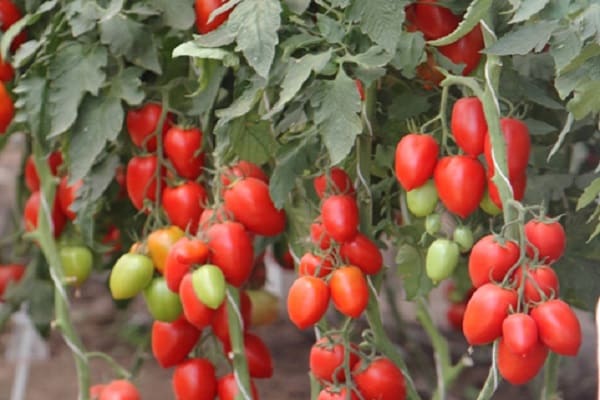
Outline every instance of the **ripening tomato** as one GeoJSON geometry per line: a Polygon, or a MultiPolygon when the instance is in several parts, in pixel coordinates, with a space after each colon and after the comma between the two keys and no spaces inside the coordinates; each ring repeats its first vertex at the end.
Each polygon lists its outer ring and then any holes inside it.
{"type": "Polygon", "coordinates": [[[449,239],[438,238],[428,246],[426,257],[426,274],[435,284],[451,276],[458,264],[460,255],[459,245],[449,239]]]}
{"type": "Polygon", "coordinates": [[[210,308],[215,310],[224,302],[226,295],[226,285],[225,278],[222,271],[217,266],[210,264],[204,264],[192,272],[192,283],[196,295],[201,302],[210,308]]]}
{"type": "MultiPolygon", "coordinates": [[[[32,193],[27,200],[24,207],[24,220],[25,230],[29,232],[37,229],[38,223],[38,215],[42,198],[41,193],[37,191],[32,193]]],[[[51,230],[55,238],[60,236],[66,223],[66,219],[64,215],[61,211],[56,196],[52,205],[51,220],[51,230]]]]}
{"type": "Polygon", "coordinates": [[[71,208],[72,205],[77,197],[78,192],[83,185],[83,180],[81,179],[78,180],[71,185],[68,184],[68,177],[63,177],[60,182],[57,188],[57,196],[58,202],[62,212],[68,219],[73,220],[75,219],[77,215],[71,208]]]}
{"type": "Polygon", "coordinates": [[[544,364],[548,353],[548,348],[538,341],[530,351],[524,355],[514,354],[507,345],[505,340],[501,338],[499,343],[497,361],[499,371],[502,377],[514,385],[520,385],[528,382],[536,376],[544,364]]]}
{"type": "Polygon", "coordinates": [[[326,311],[329,303],[330,295],[330,291],[328,286],[322,279],[312,276],[301,276],[294,281],[288,292],[287,307],[290,320],[300,329],[305,329],[315,324],[322,318],[326,311]]]}
{"type": "Polygon", "coordinates": [[[477,289],[469,300],[466,307],[463,323],[463,333],[470,345],[481,345],[489,343],[502,336],[502,323],[507,316],[510,308],[516,309],[518,298],[517,293],[513,290],[506,289],[491,283],[486,283],[477,289]]]}
{"type": "MultiPolygon", "coordinates": [[[[126,184],[128,196],[137,210],[142,210],[145,200],[153,202],[157,199],[157,181],[156,176],[159,175],[162,181],[164,177],[164,169],[160,167],[160,173],[158,170],[159,167],[157,155],[147,155],[145,156],[136,156],[131,158],[127,165],[126,178],[126,184]]],[[[163,183],[160,188],[165,188],[163,183]]]]}
{"type": "Polygon", "coordinates": [[[266,174],[261,167],[249,161],[244,160],[240,160],[235,164],[231,165],[225,169],[221,174],[221,182],[223,187],[228,187],[235,179],[250,177],[258,179],[268,184],[269,182],[269,178],[266,174]]]}
{"type": "Polygon", "coordinates": [[[478,24],[467,34],[455,42],[438,48],[439,51],[457,65],[461,64],[465,65],[462,71],[461,70],[462,75],[467,75],[475,69],[479,63],[481,58],[481,51],[484,47],[483,35],[481,30],[481,26],[478,24]]]}
{"type": "MultiPolygon", "coordinates": [[[[218,379],[218,400],[234,400],[239,398],[240,390],[233,374],[228,374],[218,379]]],[[[251,379],[250,381],[252,396],[252,400],[259,400],[258,392],[254,383],[251,379]]]]}
{"type": "Polygon", "coordinates": [[[485,138],[488,129],[482,104],[478,97],[463,97],[454,104],[451,116],[451,129],[457,145],[468,155],[476,157],[483,153],[485,138]]]}
{"type": "MultiPolygon", "coordinates": [[[[154,103],[147,103],[139,108],[128,110],[126,118],[126,127],[133,143],[137,146],[151,152],[157,151],[157,140],[154,134],[157,128],[163,110],[161,105],[154,103]]],[[[170,113],[167,113],[162,128],[162,133],[163,137],[172,125],[173,117],[170,113]]]]}
{"type": "Polygon", "coordinates": [[[222,23],[226,21],[229,15],[232,11],[232,9],[229,10],[217,15],[209,22],[210,17],[214,10],[215,10],[224,4],[226,0],[195,0],[195,12],[196,18],[195,22],[198,33],[205,34],[218,28],[222,23]]]}
{"type": "Polygon", "coordinates": [[[202,358],[193,358],[184,361],[175,367],[172,381],[173,391],[177,400],[213,400],[217,393],[217,382],[215,369],[210,360],[202,358]]]}
{"type": "Polygon", "coordinates": [[[199,183],[192,181],[188,181],[176,187],[165,187],[162,196],[162,205],[164,210],[172,224],[177,226],[183,230],[187,230],[192,234],[196,234],[200,217],[207,200],[207,193],[204,187],[199,183]]]}
{"type": "Polygon", "coordinates": [[[407,19],[414,24],[417,30],[421,31],[427,40],[437,39],[445,36],[455,30],[461,20],[459,16],[455,15],[450,9],[436,4],[438,0],[424,0],[415,4],[412,8],[411,12],[407,12],[407,19]]]}
{"type": "Polygon", "coordinates": [[[198,298],[193,287],[191,273],[187,273],[182,280],[179,286],[179,295],[182,305],[184,315],[187,321],[198,329],[203,329],[211,324],[216,311],[211,309],[201,302],[198,298]]]}
{"type": "Polygon", "coordinates": [[[518,262],[520,255],[520,251],[518,245],[514,242],[509,240],[501,241],[503,240],[491,234],[481,238],[473,247],[469,256],[468,264],[469,274],[473,286],[477,288],[491,281],[501,282],[512,267],[518,262]]]}
{"type": "Polygon", "coordinates": [[[361,80],[359,79],[354,79],[358,94],[361,101],[362,102],[366,101],[365,100],[365,93],[364,86],[361,80]]]}
{"type": "MultiPolygon", "coordinates": [[[[535,303],[556,297],[559,295],[559,282],[557,274],[551,267],[542,265],[542,266],[531,267],[527,266],[526,269],[526,275],[527,277],[524,284],[524,301],[531,303],[535,303]]],[[[514,279],[518,287],[520,287],[523,273],[523,268],[520,268],[515,271],[514,279]]]]}
{"type": "Polygon", "coordinates": [[[250,231],[265,236],[275,236],[281,233],[285,228],[286,220],[285,211],[276,209],[270,196],[268,184],[256,178],[248,177],[233,182],[229,187],[225,189],[224,196],[225,208],[233,214],[236,220],[243,224],[250,231]]]}
{"type": "MultiPolygon", "coordinates": [[[[22,13],[13,1],[9,0],[0,0],[0,29],[3,33],[10,28],[13,24],[22,18],[22,13]]],[[[11,44],[11,51],[15,52],[19,48],[22,43],[26,41],[27,36],[25,31],[21,31],[13,40],[11,44]]]]}
{"type": "MultiPolygon", "coordinates": [[[[252,378],[270,378],[273,374],[273,362],[270,350],[259,336],[249,332],[244,332],[244,350],[247,360],[249,373],[252,378]]],[[[231,346],[229,342],[224,342],[224,350],[227,355],[231,350],[231,346]]]]}
{"type": "Polygon", "coordinates": [[[324,200],[321,206],[321,214],[324,228],[328,235],[333,239],[341,243],[348,241],[354,238],[358,231],[359,217],[359,210],[355,199],[349,195],[332,195],[324,200]]]}
{"type": "Polygon", "coordinates": [[[326,387],[320,391],[318,395],[317,400],[346,400],[348,399],[353,400],[357,400],[359,399],[354,390],[352,390],[348,398],[347,388],[343,387],[338,389],[331,387],[326,387]]]}
{"type": "Polygon", "coordinates": [[[430,179],[423,185],[407,192],[406,199],[408,209],[417,217],[425,217],[434,212],[438,202],[438,194],[434,182],[430,179]]]}
{"type": "Polygon", "coordinates": [[[150,258],[142,254],[130,253],[125,253],[118,259],[113,267],[110,275],[109,284],[111,294],[114,299],[126,299],[134,297],[150,284],[154,271],[154,267],[150,258]]]}
{"type": "Polygon", "coordinates": [[[179,176],[187,179],[194,180],[201,174],[204,164],[204,153],[201,153],[203,132],[197,128],[193,128],[185,129],[181,127],[174,126],[167,131],[164,137],[164,147],[165,153],[179,176]]]}
{"type": "MultiPolygon", "coordinates": [[[[25,185],[31,193],[40,190],[40,182],[38,173],[35,164],[34,159],[32,154],[27,158],[24,170],[25,185]]],[[[62,153],[59,151],[54,151],[47,157],[47,161],[50,171],[52,175],[57,176],[59,167],[61,166],[63,162],[62,153]]]]}
{"type": "Polygon", "coordinates": [[[579,321],[572,308],[566,303],[559,299],[554,299],[542,303],[531,310],[531,316],[535,321],[537,325],[541,342],[554,352],[562,355],[571,356],[577,355],[582,341],[582,335],[579,321]]]}
{"type": "Polygon", "coordinates": [[[6,289],[10,283],[15,284],[21,279],[25,272],[25,266],[18,264],[11,264],[7,265],[0,265],[0,301],[3,300],[3,296],[6,289]]]}
{"type": "Polygon", "coordinates": [[[5,82],[7,82],[11,81],[14,77],[14,70],[11,65],[8,61],[4,61],[0,56],[0,81],[5,82]]]}
{"type": "Polygon", "coordinates": [[[311,253],[305,253],[300,260],[298,270],[299,275],[302,276],[307,275],[322,278],[328,275],[333,269],[333,262],[332,258],[328,256],[322,257],[318,255],[311,253]]]}
{"type": "MultiPolygon", "coordinates": [[[[343,344],[335,340],[340,338],[321,337],[311,348],[309,359],[310,371],[317,379],[328,382],[333,382],[335,380],[342,383],[345,379],[344,362],[346,350],[343,344]]],[[[349,356],[349,368],[352,369],[355,364],[359,361],[359,356],[351,349],[349,356]]]]}
{"type": "Polygon", "coordinates": [[[431,178],[438,160],[439,146],[433,137],[428,135],[412,133],[403,136],[397,145],[395,152],[395,173],[398,180],[405,190],[409,191],[422,186],[431,178]]]}
{"type": "Polygon", "coordinates": [[[448,156],[440,159],[435,168],[434,176],[435,184],[440,199],[447,209],[463,218],[465,218],[478,209],[485,190],[486,181],[485,170],[481,163],[476,158],[469,156],[459,155],[457,156],[448,156]]]}
{"type": "Polygon", "coordinates": [[[310,237],[312,242],[316,245],[323,250],[328,250],[331,246],[331,238],[326,231],[321,218],[319,215],[313,222],[310,227],[310,237]]]}
{"type": "Polygon", "coordinates": [[[209,256],[209,246],[201,240],[197,239],[190,239],[184,236],[172,245],[167,254],[165,262],[164,276],[167,284],[170,290],[176,293],[179,291],[179,286],[183,278],[190,270],[193,264],[202,264],[206,262],[209,256]]]}
{"type": "Polygon", "coordinates": [[[167,226],[169,227],[160,228],[155,230],[148,235],[147,244],[149,254],[157,270],[162,274],[164,270],[167,256],[170,249],[180,238],[184,236],[184,232],[177,226],[167,226]]]}
{"type": "MultiPolygon", "coordinates": [[[[527,181],[527,174],[524,170],[524,172],[514,177],[513,176],[509,177],[509,182],[513,192],[513,198],[518,201],[522,200],[525,194],[527,181]]],[[[493,180],[489,170],[488,173],[488,192],[489,198],[497,208],[501,209],[503,205],[500,196],[498,189],[496,185],[493,180]]]]}
{"type": "Polygon", "coordinates": [[[340,250],[340,255],[348,264],[358,266],[364,274],[375,274],[379,272],[383,265],[383,258],[378,246],[366,236],[359,232],[352,240],[342,243],[340,250]]]}
{"type": "Polygon", "coordinates": [[[127,380],[113,380],[103,388],[100,394],[99,400],[140,400],[141,398],[139,392],[135,386],[131,382],[127,380]]]}
{"type": "Polygon", "coordinates": [[[154,321],[152,326],[151,341],[153,354],[159,364],[164,368],[169,368],[180,364],[187,356],[197,343],[201,332],[197,328],[190,324],[183,317],[171,322],[154,321]]]}
{"type": "Polygon", "coordinates": [[[329,281],[329,285],[331,292],[331,298],[336,309],[345,315],[354,318],[358,318],[366,308],[369,300],[369,288],[364,274],[357,266],[345,266],[334,270],[329,281]]]}
{"type": "MultiPolygon", "coordinates": [[[[226,346],[230,346],[229,325],[228,319],[229,307],[228,302],[224,301],[216,311],[212,320],[211,325],[213,332],[218,339],[226,346]]],[[[246,291],[240,290],[240,309],[243,323],[242,330],[246,329],[250,326],[252,311],[252,302],[246,291]]]]}
{"type": "Polygon", "coordinates": [[[164,278],[162,277],[157,277],[152,280],[148,287],[144,289],[143,295],[149,312],[155,320],[167,322],[172,322],[181,317],[182,311],[182,305],[178,294],[171,291],[168,287],[164,278]]]}
{"type": "Polygon", "coordinates": [[[254,261],[254,253],[252,240],[241,223],[234,222],[223,222],[225,223],[214,224],[207,230],[208,244],[210,251],[210,261],[214,264],[221,268],[227,281],[234,286],[240,287],[247,281],[251,274],[254,261]]]}
{"type": "Polygon", "coordinates": [[[76,245],[66,245],[60,247],[59,254],[63,270],[64,276],[68,284],[78,287],[86,281],[91,273],[93,265],[93,255],[91,251],[88,247],[76,245]]]}
{"type": "Polygon", "coordinates": [[[353,377],[359,392],[365,400],[406,400],[406,388],[404,376],[401,371],[390,359],[383,357],[379,357],[370,362],[363,360],[355,365],[353,369],[353,377]]]}
{"type": "Polygon", "coordinates": [[[313,185],[318,197],[322,199],[332,194],[342,194],[355,195],[355,190],[352,181],[346,172],[346,171],[338,167],[333,167],[327,173],[320,175],[313,180],[313,185]]]}
{"type": "Polygon", "coordinates": [[[529,221],[525,224],[525,235],[527,240],[531,246],[527,246],[527,253],[529,257],[534,258],[536,254],[539,260],[550,264],[559,259],[564,253],[566,246],[566,235],[563,227],[558,221],[548,222],[533,219],[529,221]]]}
{"type": "MultiPolygon", "coordinates": [[[[525,172],[528,164],[530,154],[531,142],[529,131],[527,125],[518,119],[510,118],[501,118],[500,123],[501,129],[505,143],[505,149],[507,158],[509,178],[516,178],[525,172]]],[[[486,134],[484,145],[484,153],[490,176],[493,175],[494,169],[491,144],[490,135],[486,134]]]]}
{"type": "Polygon", "coordinates": [[[536,323],[530,315],[523,313],[514,313],[505,318],[502,325],[502,335],[506,345],[510,351],[518,355],[524,356],[532,351],[539,341],[538,330],[536,323]]]}

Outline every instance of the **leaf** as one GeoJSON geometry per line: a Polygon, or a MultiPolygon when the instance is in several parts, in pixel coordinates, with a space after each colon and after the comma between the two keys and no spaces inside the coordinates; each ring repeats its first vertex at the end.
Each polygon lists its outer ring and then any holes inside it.
{"type": "Polygon", "coordinates": [[[22,44],[13,56],[11,61],[14,68],[19,68],[26,64],[38,51],[41,47],[42,43],[36,40],[29,40],[22,44]]]}
{"type": "Polygon", "coordinates": [[[188,30],[194,24],[195,18],[195,14],[192,0],[148,0],[152,5],[161,11],[160,15],[162,15],[165,24],[177,30],[188,30]]]}
{"type": "Polygon", "coordinates": [[[241,50],[250,65],[262,78],[267,78],[275,55],[275,47],[279,41],[277,33],[281,23],[280,12],[281,14],[281,6],[279,1],[275,0],[245,0],[238,5],[229,16],[229,23],[237,33],[237,45],[236,50],[241,50]]]}
{"type": "Polygon", "coordinates": [[[473,30],[487,14],[493,2],[492,0],[474,0],[469,6],[466,11],[462,21],[459,24],[454,31],[443,37],[438,39],[429,41],[428,44],[435,46],[441,46],[450,44],[455,42],[473,30]]]}
{"type": "Polygon", "coordinates": [[[549,2],[549,0],[529,0],[522,2],[520,6],[516,11],[509,23],[513,24],[526,21],[542,10],[549,2]]]}
{"type": "Polygon", "coordinates": [[[566,174],[550,173],[551,174],[539,175],[534,175],[529,178],[528,179],[526,191],[526,196],[525,196],[529,203],[541,203],[544,201],[551,200],[555,201],[561,199],[566,189],[573,184],[574,177],[570,174],[566,174]]]}
{"type": "Polygon", "coordinates": [[[427,276],[425,272],[425,264],[423,252],[413,246],[406,244],[402,244],[398,249],[396,256],[397,271],[403,281],[403,286],[406,293],[406,299],[410,301],[418,296],[427,294],[433,286],[432,282],[427,276]]]}
{"type": "Polygon", "coordinates": [[[215,114],[220,119],[218,125],[222,126],[233,119],[243,116],[251,110],[257,102],[264,88],[264,82],[260,79],[255,79],[249,86],[230,106],[224,109],[217,110],[215,114]]]}
{"type": "Polygon", "coordinates": [[[110,91],[110,96],[120,98],[130,105],[139,105],[144,99],[145,95],[142,89],[142,85],[141,76],[143,72],[140,68],[134,67],[127,67],[118,75],[112,77],[110,91]]]}
{"type": "Polygon", "coordinates": [[[236,37],[236,32],[232,30],[230,23],[225,23],[215,30],[203,35],[194,35],[194,40],[198,46],[205,47],[222,47],[233,43],[236,37]]]}
{"type": "Polygon", "coordinates": [[[571,130],[572,125],[574,121],[573,114],[569,113],[565,122],[565,124],[562,129],[557,140],[550,151],[548,155],[547,160],[548,161],[557,153],[565,139],[567,135],[571,130]]]}
{"type": "Polygon", "coordinates": [[[39,136],[44,134],[48,124],[47,115],[44,111],[44,103],[48,86],[48,82],[44,77],[34,76],[28,76],[19,81],[18,85],[14,88],[14,92],[18,95],[18,100],[15,104],[19,111],[15,117],[15,121],[27,122],[30,132],[43,142],[45,138],[39,136]],[[45,116],[47,118],[42,120],[45,116]]]}
{"type": "Polygon", "coordinates": [[[567,110],[572,113],[576,120],[582,119],[590,114],[594,115],[600,113],[600,96],[597,95],[600,93],[600,80],[597,80],[589,82],[584,82],[575,89],[573,97],[567,104],[567,110]]]}
{"type": "Polygon", "coordinates": [[[591,39],[596,42],[600,42],[600,4],[594,3],[596,4],[590,4],[583,12],[575,21],[576,25],[581,27],[581,34],[582,40],[591,39]]]}
{"type": "Polygon", "coordinates": [[[348,55],[342,58],[343,61],[348,62],[352,62],[356,64],[365,68],[369,68],[382,67],[386,66],[391,60],[393,58],[393,54],[387,52],[382,48],[377,45],[369,48],[366,52],[355,55],[348,55]]]}
{"type": "Polygon", "coordinates": [[[535,49],[541,50],[548,42],[554,30],[558,27],[558,23],[554,21],[539,21],[519,27],[503,36],[489,47],[483,50],[484,53],[501,56],[510,55],[524,55],[535,49]]]}
{"type": "Polygon", "coordinates": [[[222,60],[225,66],[236,67],[239,65],[239,59],[237,55],[227,50],[219,48],[200,47],[197,43],[198,42],[190,41],[177,46],[173,51],[173,57],[177,57],[186,56],[201,59],[207,59],[222,60]]]}
{"type": "Polygon", "coordinates": [[[343,39],[346,34],[344,27],[340,21],[334,19],[327,16],[323,14],[317,14],[317,25],[322,36],[329,43],[342,43],[343,39]]]}
{"type": "Polygon", "coordinates": [[[71,28],[71,33],[75,38],[95,28],[97,22],[101,15],[101,11],[96,1],[88,0],[75,0],[68,3],[64,6],[69,25],[71,28]]]}
{"type": "Polygon", "coordinates": [[[528,127],[530,134],[538,136],[545,135],[555,132],[559,129],[558,128],[543,121],[531,118],[526,118],[524,121],[528,127]]]}
{"type": "Polygon", "coordinates": [[[600,269],[598,269],[598,260],[593,260],[575,255],[567,255],[554,265],[560,282],[561,299],[562,298],[583,308],[589,310],[594,310],[597,301],[600,296],[600,287],[597,283],[600,279],[600,269]]]}
{"type": "Polygon", "coordinates": [[[294,13],[299,15],[304,13],[308,8],[310,4],[311,0],[284,0],[284,1],[289,9],[291,11],[294,13]]]}
{"type": "Polygon", "coordinates": [[[107,141],[114,141],[121,131],[124,120],[124,111],[118,98],[107,96],[93,97],[87,96],[82,103],[78,117],[73,129],[69,151],[69,174],[71,182],[83,178],[88,174],[98,155],[104,152],[107,141]]]}
{"type": "Polygon", "coordinates": [[[49,95],[49,112],[51,120],[50,137],[58,135],[70,128],[77,116],[77,110],[85,93],[97,94],[105,79],[105,74],[103,70],[107,62],[107,54],[105,48],[92,44],[84,45],[80,43],[71,41],[64,44],[57,52],[49,67],[50,86],[49,95]]]}
{"type": "Polygon", "coordinates": [[[408,78],[415,78],[416,67],[424,61],[425,53],[425,41],[422,34],[413,32],[403,32],[402,36],[394,57],[391,61],[391,65],[395,68],[401,71],[404,76],[408,78]]]}
{"type": "Polygon", "coordinates": [[[318,129],[331,158],[332,165],[336,165],[347,156],[353,147],[356,138],[362,130],[362,124],[359,115],[361,105],[359,96],[354,81],[347,76],[344,71],[340,68],[335,80],[321,83],[321,90],[312,98],[312,103],[315,108],[315,121],[318,125],[318,129]]]}
{"type": "Polygon", "coordinates": [[[588,187],[584,191],[579,198],[577,203],[576,210],[578,211],[592,203],[595,199],[596,201],[600,192],[600,177],[592,181],[588,187]]]}
{"type": "Polygon", "coordinates": [[[346,8],[350,5],[350,0],[331,0],[328,2],[330,2],[332,7],[345,9],[346,8]]]}
{"type": "Polygon", "coordinates": [[[398,45],[403,31],[402,27],[405,19],[404,8],[408,3],[407,1],[393,0],[372,0],[368,1],[360,0],[355,0],[350,11],[351,17],[355,20],[359,20],[361,30],[370,37],[373,41],[381,46],[390,54],[394,54],[398,45]]]}
{"type": "Polygon", "coordinates": [[[271,159],[276,152],[277,144],[271,131],[271,125],[269,121],[263,121],[256,118],[241,118],[242,122],[242,129],[231,131],[231,144],[236,154],[242,159],[250,161],[260,165],[265,163],[271,159]]]}
{"type": "Polygon", "coordinates": [[[580,53],[583,46],[583,43],[578,33],[572,28],[553,34],[553,40],[555,43],[550,48],[550,54],[553,56],[555,64],[555,68],[557,72],[561,70],[573,60],[580,53]]]}

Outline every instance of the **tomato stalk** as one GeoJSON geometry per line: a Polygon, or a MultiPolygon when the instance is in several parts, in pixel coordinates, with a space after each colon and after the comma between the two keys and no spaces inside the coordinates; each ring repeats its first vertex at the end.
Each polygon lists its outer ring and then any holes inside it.
{"type": "Polygon", "coordinates": [[[551,351],[548,355],[545,365],[544,372],[544,382],[540,398],[542,400],[551,400],[556,398],[557,385],[558,379],[558,374],[560,363],[561,357],[555,352],[551,351]]]}
{"type": "Polygon", "coordinates": [[[478,396],[476,400],[487,400],[491,399],[497,388],[498,384],[498,374],[497,370],[495,366],[496,362],[495,361],[497,353],[498,347],[498,341],[495,341],[492,348],[493,362],[483,387],[478,396]]]}
{"type": "Polygon", "coordinates": [[[245,353],[243,333],[243,322],[239,306],[240,302],[240,294],[238,289],[228,284],[227,289],[227,314],[231,347],[231,353],[227,357],[232,359],[234,375],[241,393],[235,398],[243,400],[252,400],[249,371],[245,353]]]}

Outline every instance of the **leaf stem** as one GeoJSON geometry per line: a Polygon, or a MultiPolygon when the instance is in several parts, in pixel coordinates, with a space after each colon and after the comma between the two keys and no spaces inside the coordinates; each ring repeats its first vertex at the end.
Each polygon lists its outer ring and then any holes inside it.
{"type": "Polygon", "coordinates": [[[558,375],[560,364],[561,357],[557,354],[551,351],[545,365],[544,382],[540,398],[542,400],[552,400],[556,398],[558,375]]]}
{"type": "Polygon", "coordinates": [[[243,321],[240,309],[240,293],[238,289],[228,284],[227,291],[227,312],[229,329],[229,333],[231,345],[231,352],[228,356],[231,360],[233,364],[233,372],[240,391],[241,400],[252,400],[250,380],[249,372],[245,352],[243,330],[243,321]]]}

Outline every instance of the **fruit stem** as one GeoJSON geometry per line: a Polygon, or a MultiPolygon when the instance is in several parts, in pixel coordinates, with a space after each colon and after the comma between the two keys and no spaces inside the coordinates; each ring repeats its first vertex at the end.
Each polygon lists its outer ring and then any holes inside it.
{"type": "Polygon", "coordinates": [[[231,345],[231,353],[228,357],[232,360],[234,376],[240,390],[239,396],[244,400],[252,400],[249,372],[245,352],[243,333],[243,321],[239,306],[240,302],[240,294],[238,289],[228,284],[227,289],[227,312],[229,329],[229,333],[231,345]]]}
{"type": "Polygon", "coordinates": [[[476,400],[487,400],[491,399],[497,388],[498,384],[498,379],[496,367],[496,360],[498,345],[498,341],[494,341],[492,352],[493,359],[492,364],[490,367],[488,375],[484,384],[476,400]]]}
{"type": "Polygon", "coordinates": [[[557,354],[553,352],[550,352],[547,359],[545,364],[544,381],[543,387],[542,387],[540,399],[543,400],[551,400],[556,398],[558,375],[560,364],[561,357],[557,354]]]}

